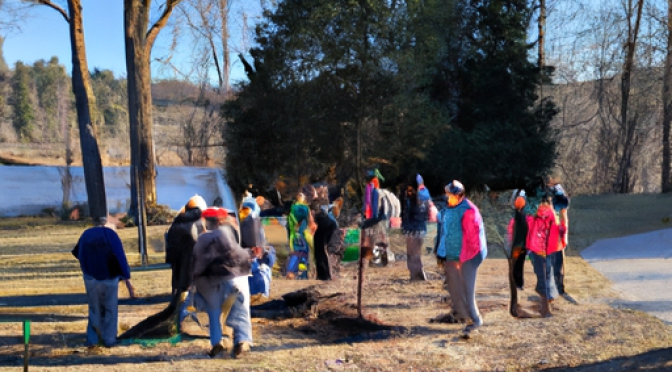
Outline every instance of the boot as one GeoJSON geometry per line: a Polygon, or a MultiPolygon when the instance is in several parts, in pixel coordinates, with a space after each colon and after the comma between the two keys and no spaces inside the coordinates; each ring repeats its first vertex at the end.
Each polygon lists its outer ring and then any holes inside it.
{"type": "Polygon", "coordinates": [[[540,296],[541,305],[540,314],[542,318],[549,318],[553,316],[551,312],[550,306],[550,302],[546,296],[540,296]]]}
{"type": "Polygon", "coordinates": [[[243,356],[251,350],[251,347],[249,343],[244,341],[235,345],[234,351],[234,355],[238,358],[243,356]]]}
{"type": "Polygon", "coordinates": [[[226,353],[226,354],[230,353],[233,347],[233,343],[230,338],[226,337],[223,337],[221,341],[213,347],[209,353],[208,354],[211,358],[215,358],[216,356],[222,352],[226,353]]]}

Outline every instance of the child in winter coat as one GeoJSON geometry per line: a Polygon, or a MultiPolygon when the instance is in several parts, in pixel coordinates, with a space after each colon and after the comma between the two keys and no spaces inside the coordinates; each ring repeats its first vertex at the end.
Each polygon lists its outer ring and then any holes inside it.
{"type": "Polygon", "coordinates": [[[543,191],[541,201],[536,214],[527,217],[528,225],[528,232],[526,242],[526,247],[531,253],[531,257],[534,269],[537,279],[536,292],[540,295],[541,307],[540,312],[543,317],[552,317],[548,301],[552,301],[551,275],[553,275],[553,270],[555,253],[560,251],[560,237],[564,232],[564,227],[557,224],[552,204],[552,195],[550,191],[543,191]]]}

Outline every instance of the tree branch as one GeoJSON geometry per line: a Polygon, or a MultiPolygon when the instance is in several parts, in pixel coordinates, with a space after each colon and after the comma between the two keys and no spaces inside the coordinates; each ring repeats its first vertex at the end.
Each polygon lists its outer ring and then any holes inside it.
{"type": "Polygon", "coordinates": [[[67,23],[70,23],[70,19],[68,13],[61,7],[55,4],[49,0],[34,0],[36,3],[50,7],[60,13],[63,17],[67,23]]]}
{"type": "Polygon", "coordinates": [[[153,46],[153,44],[160,31],[162,30],[167,23],[168,19],[172,13],[173,9],[179,4],[181,0],[167,0],[165,5],[165,9],[159,19],[151,27],[148,31],[146,35],[146,39],[145,46],[147,55],[149,55],[153,46]]]}

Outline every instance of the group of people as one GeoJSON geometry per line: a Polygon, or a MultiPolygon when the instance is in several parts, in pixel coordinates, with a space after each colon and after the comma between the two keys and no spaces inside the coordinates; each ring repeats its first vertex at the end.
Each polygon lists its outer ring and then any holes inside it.
{"type": "MultiPolygon", "coordinates": [[[[209,355],[213,357],[223,352],[233,352],[235,356],[241,356],[250,350],[253,341],[250,313],[250,294],[259,292],[268,296],[272,267],[275,260],[275,252],[267,244],[260,224],[257,201],[244,199],[238,212],[240,222],[225,209],[220,207],[208,207],[202,196],[194,195],[181,209],[166,233],[166,262],[171,265],[172,275],[171,283],[173,296],[179,297],[178,323],[179,327],[190,313],[200,310],[208,314],[211,349],[209,355]],[[260,276],[265,283],[261,292],[253,288],[260,276]],[[225,317],[226,328],[221,324],[225,317]]],[[[96,225],[83,233],[73,251],[73,255],[78,259],[83,272],[89,307],[89,319],[87,329],[87,344],[91,347],[102,343],[107,348],[117,343],[118,296],[118,282],[124,281],[132,298],[136,294],[130,279],[130,270],[120,239],[114,230],[106,225],[106,218],[96,220],[96,225]]]]}
{"type": "MultiPolygon", "coordinates": [[[[237,356],[244,354],[253,346],[250,313],[250,293],[260,293],[267,295],[276,254],[268,247],[260,220],[260,200],[247,194],[241,203],[237,219],[222,207],[208,207],[202,197],[195,195],[181,209],[166,234],[166,261],[172,268],[172,293],[180,298],[180,322],[197,309],[206,312],[209,318],[211,348],[209,355],[213,357],[223,352],[232,352],[237,356]],[[261,279],[263,290],[250,290],[261,279]],[[221,322],[224,314],[226,327],[221,322]]],[[[401,229],[406,239],[407,263],[411,281],[427,281],[421,257],[429,221],[437,221],[437,233],[434,248],[438,266],[443,270],[452,305],[448,320],[455,323],[467,323],[463,334],[468,335],[484,323],[475,299],[477,272],[488,252],[484,223],[478,208],[467,198],[464,185],[455,179],[444,187],[445,201],[435,206],[421,176],[408,183],[397,198],[388,191],[380,188],[380,172],[368,172],[362,211],[361,254],[365,259],[371,258],[374,247],[386,251],[389,245],[387,230],[394,216],[401,216],[401,229]]],[[[536,291],[541,301],[540,314],[545,317],[551,316],[549,303],[558,294],[574,302],[564,289],[564,250],[567,244],[569,198],[559,184],[551,180],[525,190],[515,190],[512,200],[514,215],[510,223],[507,249],[512,296],[511,315],[520,316],[516,290],[524,288],[523,267],[526,256],[530,256],[537,279],[536,291]]],[[[130,279],[130,270],[120,239],[113,229],[106,227],[106,218],[99,218],[94,226],[83,233],[72,253],[80,262],[89,304],[89,321],[86,334],[89,345],[113,346],[117,341],[117,323],[118,283],[123,280],[131,297],[136,295],[130,279]]],[[[300,191],[290,209],[287,226],[290,253],[284,270],[288,278],[301,271],[300,264],[314,263],[317,280],[337,279],[343,253],[343,237],[337,221],[342,205],[342,198],[330,202],[325,185],[310,186],[300,191]]]]}
{"type": "Polygon", "coordinates": [[[526,257],[530,257],[537,280],[535,290],[540,297],[540,314],[544,317],[552,316],[550,304],[558,295],[570,302],[576,304],[575,299],[566,292],[564,281],[565,264],[565,252],[568,241],[568,230],[569,222],[568,218],[569,198],[562,186],[552,178],[546,180],[542,178],[527,190],[515,190],[512,196],[512,206],[514,210],[514,215],[508,226],[507,252],[509,263],[509,277],[511,292],[511,301],[510,312],[515,317],[525,316],[518,305],[517,290],[523,289],[524,283],[523,268],[526,257]]]}
{"type": "MultiPolygon", "coordinates": [[[[437,223],[437,233],[434,245],[438,266],[443,270],[452,305],[451,313],[443,319],[455,323],[467,323],[463,333],[467,336],[483,324],[475,298],[477,273],[488,252],[486,235],[483,219],[477,206],[466,198],[464,185],[456,179],[445,186],[443,202],[436,209],[422,176],[418,174],[413,182],[409,182],[401,192],[401,228],[406,240],[407,265],[411,281],[427,280],[421,257],[429,221],[437,223]]],[[[552,178],[546,179],[541,178],[526,190],[515,190],[512,200],[514,215],[509,225],[509,235],[507,249],[511,287],[511,314],[517,317],[523,315],[517,301],[517,290],[523,290],[523,265],[528,254],[531,259],[537,280],[536,290],[540,299],[540,316],[548,317],[552,316],[549,304],[558,294],[573,303],[577,303],[564,289],[564,251],[567,246],[569,198],[561,185],[552,178]]],[[[378,186],[378,173],[373,171],[369,176],[364,201],[364,221],[362,225],[362,255],[371,246],[387,246],[387,239],[383,222],[386,211],[378,186]]]]}
{"type": "Polygon", "coordinates": [[[313,271],[317,280],[328,280],[337,279],[339,275],[340,263],[344,253],[343,237],[337,220],[343,204],[343,198],[338,198],[330,202],[327,184],[305,185],[297,194],[296,198],[289,211],[286,228],[290,252],[284,272],[287,278],[308,278],[313,271]],[[309,267],[314,263],[314,271],[309,267]]]}

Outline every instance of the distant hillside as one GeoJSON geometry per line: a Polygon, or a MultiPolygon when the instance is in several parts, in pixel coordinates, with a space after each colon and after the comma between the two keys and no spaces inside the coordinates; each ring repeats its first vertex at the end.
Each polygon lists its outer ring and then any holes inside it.
{"type": "MultiPolygon", "coordinates": [[[[54,57],[48,61],[40,60],[31,65],[17,64],[9,71],[0,71],[0,144],[0,164],[21,164],[66,165],[66,144],[68,137],[72,153],[71,164],[81,164],[74,100],[70,86],[70,79],[63,65],[54,57]],[[14,112],[18,97],[14,92],[18,87],[17,70],[23,77],[21,83],[25,88],[22,108],[29,110],[24,113],[27,125],[21,132],[17,131],[14,112]]],[[[224,156],[224,150],[213,145],[220,144],[221,122],[219,118],[219,107],[224,100],[213,87],[202,87],[187,81],[161,80],[152,85],[154,108],[154,139],[158,164],[165,166],[196,165],[201,166],[220,166],[224,156]]],[[[115,77],[111,71],[94,69],[90,74],[97,105],[92,114],[96,127],[103,163],[108,166],[121,165],[130,163],[126,79],[115,77]]]]}

